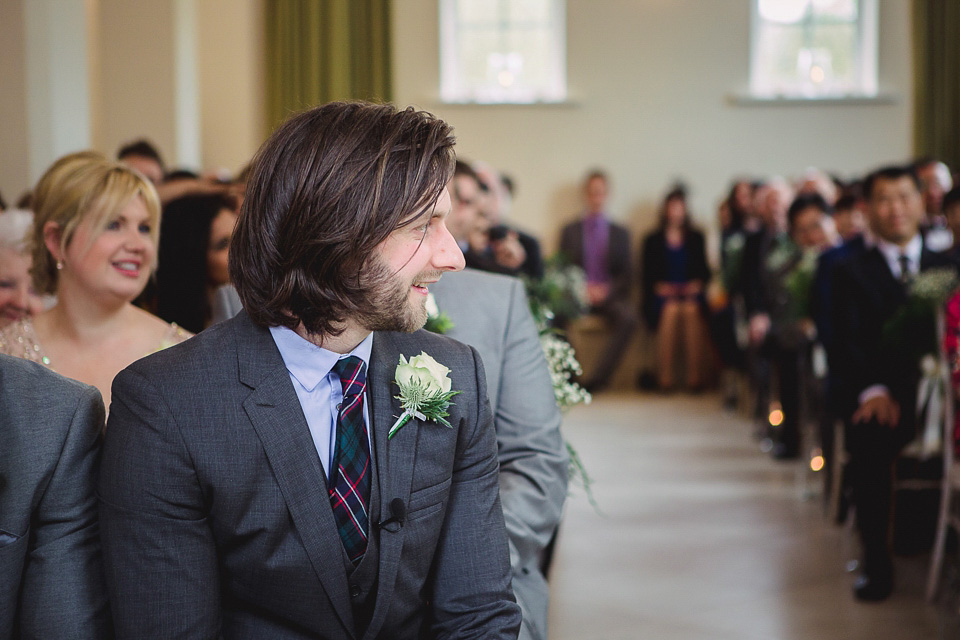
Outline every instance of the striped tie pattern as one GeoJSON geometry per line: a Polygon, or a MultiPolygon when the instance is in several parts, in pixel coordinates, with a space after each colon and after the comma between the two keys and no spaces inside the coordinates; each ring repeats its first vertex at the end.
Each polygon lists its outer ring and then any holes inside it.
{"type": "Polygon", "coordinates": [[[355,355],[338,360],[332,371],[340,377],[343,393],[343,401],[338,410],[336,439],[329,495],[340,537],[349,558],[356,566],[362,558],[367,548],[368,516],[367,508],[370,494],[371,478],[369,443],[363,416],[363,394],[365,387],[365,363],[355,355]]]}

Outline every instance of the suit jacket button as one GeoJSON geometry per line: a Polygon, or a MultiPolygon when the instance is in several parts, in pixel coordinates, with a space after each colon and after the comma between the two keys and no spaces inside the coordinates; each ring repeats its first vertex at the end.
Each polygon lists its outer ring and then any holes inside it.
{"type": "Polygon", "coordinates": [[[352,598],[356,598],[360,596],[362,592],[361,588],[355,584],[350,586],[350,595],[352,598]]]}

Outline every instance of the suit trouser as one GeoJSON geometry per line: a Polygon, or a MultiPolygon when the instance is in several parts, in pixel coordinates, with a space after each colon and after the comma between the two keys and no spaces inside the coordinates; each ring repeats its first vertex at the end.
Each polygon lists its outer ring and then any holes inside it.
{"type": "Polygon", "coordinates": [[[906,441],[903,437],[904,429],[902,425],[894,429],[874,421],[854,425],[848,420],[846,424],[847,434],[847,448],[850,455],[849,473],[857,522],[863,548],[864,570],[867,574],[878,576],[888,575],[892,569],[891,562],[889,536],[891,517],[894,463],[906,441]]]}
{"type": "Polygon", "coordinates": [[[610,323],[611,335],[601,356],[586,382],[587,386],[603,387],[607,384],[625,354],[630,341],[638,325],[639,321],[630,304],[624,300],[608,300],[604,305],[592,308],[591,312],[602,316],[610,323]]]}

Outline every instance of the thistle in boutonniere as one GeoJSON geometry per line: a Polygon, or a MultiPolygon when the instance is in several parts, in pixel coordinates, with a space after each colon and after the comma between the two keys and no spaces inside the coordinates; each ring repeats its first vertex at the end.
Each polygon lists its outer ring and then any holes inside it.
{"type": "Polygon", "coordinates": [[[453,427],[446,419],[452,397],[461,391],[451,391],[451,382],[448,376],[450,369],[440,364],[424,352],[407,360],[402,354],[395,372],[395,382],[401,390],[397,397],[404,411],[388,432],[389,439],[412,418],[415,417],[421,420],[438,422],[449,428],[453,427]]]}
{"type": "Polygon", "coordinates": [[[442,335],[448,333],[453,327],[453,323],[447,312],[441,312],[437,304],[433,293],[428,293],[425,305],[427,313],[427,319],[424,328],[428,331],[442,335]]]}

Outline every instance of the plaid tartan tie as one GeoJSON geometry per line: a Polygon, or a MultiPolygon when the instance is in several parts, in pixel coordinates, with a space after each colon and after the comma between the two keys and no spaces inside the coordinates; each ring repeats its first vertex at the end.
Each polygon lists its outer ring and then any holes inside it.
{"type": "Polygon", "coordinates": [[[334,516],[341,540],[349,558],[356,566],[366,552],[368,523],[367,505],[369,500],[371,481],[370,456],[368,438],[363,416],[363,394],[365,387],[365,363],[355,355],[337,361],[333,369],[340,379],[343,391],[343,403],[338,407],[337,430],[329,493],[334,516]]]}

